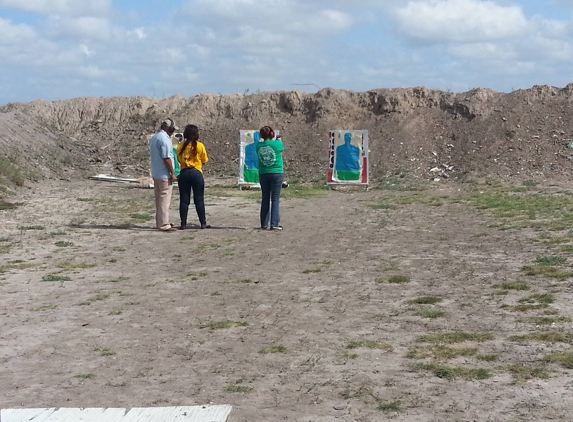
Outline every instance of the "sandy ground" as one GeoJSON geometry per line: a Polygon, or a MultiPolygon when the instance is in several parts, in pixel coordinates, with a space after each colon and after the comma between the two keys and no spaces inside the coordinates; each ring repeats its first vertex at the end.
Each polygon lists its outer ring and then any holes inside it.
{"type": "MultiPolygon", "coordinates": [[[[442,197],[443,206],[401,205],[392,209],[374,209],[370,205],[418,193],[371,190],[332,191],[307,199],[285,199],[282,203],[283,232],[258,231],[258,204],[252,192],[208,185],[207,214],[213,229],[159,233],[152,230],[153,192],[115,184],[86,181],[59,181],[31,187],[20,192],[21,207],[0,213],[0,406],[7,408],[34,407],[132,407],[213,404],[232,404],[231,422],[272,421],[508,421],[571,420],[573,381],[572,371],[540,360],[550,352],[568,350],[569,344],[510,341],[509,336],[536,331],[571,332],[571,282],[524,276],[521,268],[547,253],[544,245],[532,242],[526,231],[501,231],[492,226],[493,218],[454,199],[463,193],[456,184],[423,192],[427,197],[442,197]],[[407,355],[430,345],[419,336],[453,332],[491,334],[488,341],[446,345],[455,348],[478,348],[477,354],[439,361],[407,355]],[[502,307],[532,293],[555,292],[556,301],[550,306],[565,322],[547,327],[521,321],[526,315],[502,307]],[[449,378],[435,371],[414,369],[415,362],[470,369],[486,368],[491,376],[485,379],[449,378]],[[495,284],[518,279],[527,281],[533,289],[496,294],[495,284]],[[543,368],[549,376],[519,380],[510,368],[543,368]],[[408,302],[421,296],[436,296],[443,301],[427,306],[408,302]],[[417,315],[421,308],[446,312],[442,318],[426,318],[417,315]],[[389,283],[392,275],[410,279],[405,283],[389,283]]],[[[178,223],[177,195],[172,202],[173,223],[178,223]]]]}

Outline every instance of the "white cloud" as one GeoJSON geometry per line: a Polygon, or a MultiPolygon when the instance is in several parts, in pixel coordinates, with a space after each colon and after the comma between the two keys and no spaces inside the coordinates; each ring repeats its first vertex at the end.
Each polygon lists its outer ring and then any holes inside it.
{"type": "Polygon", "coordinates": [[[92,16],[99,16],[107,14],[111,10],[112,0],[91,0],[87,1],[75,0],[0,0],[0,7],[11,8],[24,11],[38,13],[46,15],[92,16]]]}
{"type": "Polygon", "coordinates": [[[220,19],[239,21],[247,19],[253,23],[264,27],[265,20],[271,22],[270,18],[273,16],[282,16],[283,11],[291,9],[291,1],[287,0],[199,0],[195,1],[189,1],[184,8],[189,14],[195,14],[198,12],[203,15],[215,15],[220,19]]]}
{"type": "Polygon", "coordinates": [[[482,43],[476,43],[454,44],[448,48],[449,53],[454,57],[473,60],[491,60],[510,61],[515,60],[518,56],[512,45],[508,44],[500,44],[484,42],[482,43]]]}
{"type": "Polygon", "coordinates": [[[194,71],[194,69],[190,68],[184,70],[184,78],[189,82],[193,82],[198,80],[201,76],[200,74],[194,71]]]}
{"type": "Polygon", "coordinates": [[[48,31],[52,37],[60,37],[76,39],[88,39],[93,40],[108,41],[112,40],[115,34],[115,30],[111,22],[105,18],[91,17],[70,18],[50,17],[48,21],[48,31]]]}
{"type": "Polygon", "coordinates": [[[350,28],[354,23],[354,19],[348,14],[336,10],[326,9],[317,11],[313,13],[306,13],[298,17],[289,24],[284,26],[281,30],[288,33],[295,33],[299,35],[303,35],[307,40],[309,36],[322,36],[328,34],[340,33],[350,28]]]}
{"type": "Polygon", "coordinates": [[[100,79],[105,77],[106,76],[106,72],[101,70],[96,66],[83,66],[78,68],[78,74],[81,76],[86,77],[92,79],[100,79]]]}
{"type": "Polygon", "coordinates": [[[318,38],[324,35],[343,31],[349,28],[354,22],[350,15],[337,9],[312,7],[310,3],[302,2],[298,3],[294,0],[198,0],[194,2],[189,2],[184,8],[185,12],[191,16],[196,16],[198,9],[201,17],[205,18],[206,26],[215,29],[218,35],[233,33],[232,29],[239,27],[249,27],[261,37],[268,36],[272,34],[296,34],[304,37],[305,41],[318,38]]]}
{"type": "Polygon", "coordinates": [[[541,33],[548,37],[564,39],[570,39],[573,31],[573,23],[571,22],[560,21],[550,20],[538,17],[536,17],[532,20],[531,25],[532,27],[530,33],[541,33]]]}
{"type": "MultiPolygon", "coordinates": [[[[356,22],[352,15],[326,2],[315,4],[301,0],[189,0],[183,8],[182,30],[180,34],[171,34],[175,37],[182,37],[181,41],[200,46],[200,50],[192,49],[190,53],[202,55],[203,51],[209,51],[209,60],[215,60],[225,57],[240,60],[241,72],[248,72],[246,65],[253,62],[252,58],[263,59],[262,70],[256,73],[266,73],[264,63],[274,63],[282,59],[303,64],[305,67],[323,52],[331,37],[349,31],[356,22]]],[[[228,72],[217,63],[220,72],[228,72]]],[[[229,70],[234,79],[236,71],[229,70]]],[[[261,84],[265,79],[258,75],[261,84]]],[[[273,77],[275,81],[279,78],[273,77]]]]}
{"type": "Polygon", "coordinates": [[[538,61],[561,62],[565,63],[573,61],[573,43],[571,39],[571,27],[568,22],[545,19],[537,16],[526,23],[525,29],[519,37],[503,40],[487,40],[471,42],[452,42],[446,43],[448,51],[452,57],[476,61],[486,60],[498,62],[505,61],[508,66],[513,66],[515,62],[533,62],[538,61]]]}
{"type": "Polygon", "coordinates": [[[211,52],[211,50],[210,49],[204,46],[197,44],[194,43],[189,46],[190,50],[193,54],[195,57],[199,57],[203,59],[207,59],[211,52]]]}
{"type": "Polygon", "coordinates": [[[0,18],[0,45],[12,45],[16,46],[28,43],[32,41],[36,38],[36,34],[33,28],[27,25],[23,24],[13,24],[11,21],[0,18]]]}
{"type": "Polygon", "coordinates": [[[179,48],[175,48],[171,47],[166,50],[169,61],[167,62],[171,65],[177,64],[183,62],[185,59],[185,55],[179,48]]]}
{"type": "Polygon", "coordinates": [[[573,16],[536,9],[524,0],[280,0],[174,0],[175,6],[160,14],[141,3],[132,6],[133,10],[112,10],[112,0],[0,0],[0,9],[8,7],[46,15],[33,17],[29,25],[27,13],[12,13],[20,20],[16,23],[0,18],[0,59],[7,71],[21,77],[29,88],[26,94],[14,91],[8,86],[0,87],[0,102],[40,96],[54,99],[90,95],[193,95],[199,92],[226,93],[297,88],[313,91],[317,85],[357,90],[401,86],[425,86],[443,89],[468,89],[475,85],[495,88],[526,87],[532,81],[556,85],[570,77],[573,58],[573,16]],[[393,22],[396,33],[389,33],[393,22]]]}
{"type": "Polygon", "coordinates": [[[96,52],[88,47],[88,46],[81,44],[79,47],[81,52],[86,56],[89,57],[93,56],[97,53],[96,52]]]}
{"type": "Polygon", "coordinates": [[[529,40],[530,41],[522,46],[522,57],[528,58],[532,60],[572,63],[573,61],[573,42],[564,40],[546,37],[542,34],[537,34],[536,36],[529,40]]]}
{"type": "Polygon", "coordinates": [[[527,21],[521,9],[516,6],[501,6],[491,1],[469,0],[431,0],[427,1],[409,1],[406,6],[398,8],[395,12],[395,16],[399,32],[409,37],[427,42],[480,42],[502,40],[515,37],[523,33],[527,27],[527,21]]]}
{"type": "Polygon", "coordinates": [[[339,0],[292,0],[293,3],[297,3],[302,6],[303,5],[307,6],[312,5],[318,7],[335,7],[339,9],[355,10],[359,11],[365,9],[381,9],[390,6],[398,6],[403,4],[404,0],[361,0],[357,1],[339,0]]]}
{"type": "Polygon", "coordinates": [[[132,39],[135,39],[139,41],[143,40],[147,38],[147,34],[145,30],[145,28],[135,28],[137,29],[127,31],[127,36],[132,39]]]}
{"type": "Polygon", "coordinates": [[[263,33],[259,32],[253,26],[245,25],[238,28],[239,32],[238,36],[234,40],[230,38],[227,41],[241,49],[244,53],[264,56],[265,55],[271,55],[284,54],[287,46],[287,40],[283,34],[277,32],[263,33]]]}

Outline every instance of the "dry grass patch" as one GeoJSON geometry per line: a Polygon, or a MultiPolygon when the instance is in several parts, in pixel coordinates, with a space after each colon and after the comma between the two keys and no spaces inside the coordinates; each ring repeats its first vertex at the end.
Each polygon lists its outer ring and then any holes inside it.
{"type": "Polygon", "coordinates": [[[519,301],[520,303],[537,304],[549,304],[554,303],[555,299],[553,295],[549,293],[537,293],[521,299],[519,301]]]}
{"type": "Polygon", "coordinates": [[[449,333],[431,334],[419,336],[416,341],[420,342],[439,343],[451,344],[471,341],[476,342],[484,342],[492,340],[495,338],[493,334],[489,333],[477,333],[455,332],[451,332],[449,333]]]}
{"type": "Polygon", "coordinates": [[[573,352],[557,352],[559,353],[554,353],[547,356],[544,358],[544,362],[557,363],[568,369],[573,369],[573,352]]]}
{"type": "Polygon", "coordinates": [[[573,272],[563,270],[553,266],[539,265],[535,265],[531,266],[526,266],[522,267],[522,271],[527,275],[532,276],[541,276],[549,278],[554,278],[562,281],[567,279],[573,277],[573,272]]]}
{"type": "Polygon", "coordinates": [[[116,354],[116,353],[111,350],[107,348],[96,347],[95,349],[94,347],[94,351],[100,354],[100,356],[112,356],[116,354]]]}
{"type": "Polygon", "coordinates": [[[75,378],[84,379],[95,379],[96,377],[96,375],[92,373],[87,373],[89,374],[78,374],[74,376],[75,378]]]}
{"type": "Polygon", "coordinates": [[[243,327],[248,325],[248,323],[246,322],[234,321],[227,320],[223,321],[211,321],[204,324],[200,326],[201,329],[206,328],[208,328],[212,330],[225,329],[233,328],[238,327],[243,327]]]}
{"type": "Polygon", "coordinates": [[[71,281],[71,278],[67,276],[56,275],[54,274],[50,274],[42,277],[42,281],[57,282],[67,281],[71,281]]]}
{"type": "Polygon", "coordinates": [[[54,310],[58,308],[58,305],[44,305],[35,309],[33,310],[37,312],[42,312],[52,310],[54,310]]]}
{"type": "Polygon", "coordinates": [[[2,199],[0,199],[0,210],[9,210],[14,209],[18,206],[22,204],[20,203],[16,203],[8,202],[2,199]]]}
{"type": "Polygon", "coordinates": [[[209,251],[216,250],[222,247],[221,246],[220,244],[213,243],[209,243],[211,244],[206,244],[198,246],[193,252],[196,254],[201,254],[205,253],[209,251]]]}
{"type": "Polygon", "coordinates": [[[401,407],[401,403],[400,399],[395,401],[389,402],[379,403],[378,410],[383,412],[386,413],[395,412],[399,412],[402,410],[401,407]]]}
{"type": "Polygon", "coordinates": [[[322,269],[318,268],[314,269],[307,269],[302,271],[302,274],[305,274],[318,273],[322,272],[322,269]]]}
{"type": "Polygon", "coordinates": [[[550,332],[535,332],[523,335],[509,337],[510,341],[522,343],[533,342],[556,343],[571,343],[573,340],[573,333],[565,333],[552,331],[550,332]]]}
{"type": "Polygon", "coordinates": [[[276,345],[278,346],[271,346],[262,348],[258,353],[265,354],[284,353],[288,350],[284,346],[280,345],[276,345]]]}
{"type": "Polygon", "coordinates": [[[443,301],[441,300],[443,299],[433,296],[423,296],[408,301],[409,304],[435,304],[443,301]]]}
{"type": "Polygon", "coordinates": [[[78,306],[86,306],[90,305],[95,302],[99,301],[103,301],[109,298],[110,295],[108,294],[98,294],[98,295],[79,303],[78,306]]]}
{"type": "Polygon", "coordinates": [[[414,370],[419,371],[423,370],[432,372],[436,377],[452,380],[460,378],[467,380],[483,380],[491,377],[491,373],[486,369],[480,368],[476,368],[454,367],[432,363],[416,363],[413,367],[414,370]]]}
{"type": "Polygon", "coordinates": [[[554,296],[549,293],[536,293],[521,299],[518,302],[520,303],[517,305],[509,305],[505,304],[501,306],[504,309],[515,312],[526,312],[534,310],[540,310],[548,308],[550,304],[554,302],[555,300],[554,296]]]}
{"type": "Polygon", "coordinates": [[[480,355],[482,354],[474,356],[478,359],[478,360],[486,362],[492,362],[498,360],[498,358],[499,356],[494,354],[490,354],[480,355]]]}
{"type": "Polygon", "coordinates": [[[208,275],[208,273],[206,272],[191,272],[185,275],[187,277],[191,278],[192,281],[195,281],[202,277],[204,277],[208,275]]]}
{"type": "Polygon", "coordinates": [[[443,317],[447,315],[447,313],[443,311],[430,309],[421,309],[416,312],[416,315],[421,317],[424,318],[435,319],[443,317]]]}
{"type": "Polygon", "coordinates": [[[376,279],[376,282],[381,283],[388,282],[386,283],[398,284],[402,284],[409,283],[410,281],[410,277],[403,275],[393,275],[386,278],[380,278],[376,279]]]}
{"type": "Polygon", "coordinates": [[[230,385],[225,388],[225,392],[230,393],[248,393],[253,391],[254,389],[253,387],[235,384],[231,385],[230,385]]]}
{"type": "Polygon", "coordinates": [[[438,360],[447,360],[454,359],[461,356],[475,356],[478,352],[478,348],[457,348],[441,345],[434,346],[415,346],[408,352],[407,357],[414,359],[421,359],[432,358],[438,360]]]}
{"type": "Polygon", "coordinates": [[[66,261],[57,264],[58,267],[66,270],[81,269],[85,269],[92,268],[97,266],[97,264],[93,263],[82,263],[70,261],[66,261]]]}
{"type": "Polygon", "coordinates": [[[422,194],[415,193],[405,196],[401,196],[393,197],[392,201],[400,205],[419,205],[438,206],[442,206],[443,204],[442,200],[448,197],[441,197],[422,194]]]}
{"type": "Polygon", "coordinates": [[[555,256],[545,256],[543,257],[537,257],[536,261],[537,265],[542,266],[552,266],[565,264],[567,262],[567,258],[563,257],[555,256]]]}
{"type": "Polygon", "coordinates": [[[18,270],[25,269],[37,266],[38,264],[27,263],[21,260],[16,260],[14,261],[10,261],[6,264],[4,265],[0,265],[0,274],[13,270],[18,270]]]}
{"type": "Polygon", "coordinates": [[[18,230],[23,231],[40,231],[45,230],[45,227],[40,225],[37,225],[33,226],[18,226],[18,230]]]}
{"type": "Polygon", "coordinates": [[[531,323],[537,325],[551,325],[560,323],[564,323],[571,322],[571,318],[563,316],[553,317],[535,316],[533,317],[523,318],[517,321],[524,323],[531,323]]]}
{"type": "Polygon", "coordinates": [[[499,284],[494,285],[495,288],[498,288],[504,290],[516,290],[521,291],[530,290],[530,286],[527,282],[516,280],[518,281],[507,282],[499,284]]]}
{"type": "Polygon", "coordinates": [[[353,340],[348,342],[346,348],[350,349],[365,348],[381,350],[387,351],[391,351],[394,349],[391,345],[384,343],[377,342],[372,340],[361,339],[359,340],[353,340]]]}
{"type": "Polygon", "coordinates": [[[534,310],[539,310],[547,308],[549,306],[546,304],[522,304],[513,306],[505,304],[501,306],[501,308],[506,309],[513,312],[526,312],[534,310]]]}
{"type": "Polygon", "coordinates": [[[514,383],[518,383],[525,382],[529,381],[533,379],[548,379],[550,376],[549,372],[543,367],[531,367],[520,365],[513,365],[501,368],[499,368],[508,371],[512,374],[514,379],[514,383]]]}
{"type": "Polygon", "coordinates": [[[130,218],[135,220],[137,221],[144,222],[152,220],[154,217],[153,215],[149,214],[148,214],[135,213],[130,215],[130,218]]]}
{"type": "Polygon", "coordinates": [[[567,230],[571,225],[571,214],[563,211],[573,208],[573,201],[569,196],[534,192],[505,192],[498,188],[486,192],[476,193],[470,196],[469,202],[478,208],[490,210],[497,219],[501,220],[501,229],[520,229],[529,228],[541,230],[558,231],[567,230]]]}

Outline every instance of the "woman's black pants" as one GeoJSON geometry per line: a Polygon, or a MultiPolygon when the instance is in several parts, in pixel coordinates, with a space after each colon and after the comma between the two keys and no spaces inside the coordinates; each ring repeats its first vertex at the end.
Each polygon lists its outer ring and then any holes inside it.
{"type": "Polygon", "coordinates": [[[181,171],[178,178],[178,182],[180,197],[180,202],[179,211],[182,226],[187,226],[187,218],[190,201],[191,189],[193,192],[193,199],[195,207],[201,225],[206,224],[204,197],[204,178],[202,172],[196,169],[190,169],[188,168],[181,171]]]}

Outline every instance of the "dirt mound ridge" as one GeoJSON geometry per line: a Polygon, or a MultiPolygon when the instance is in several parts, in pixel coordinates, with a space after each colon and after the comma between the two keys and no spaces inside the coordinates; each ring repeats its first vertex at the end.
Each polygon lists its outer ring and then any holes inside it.
{"type": "MultiPolygon", "coordinates": [[[[42,131],[73,156],[74,163],[91,165],[94,172],[102,170],[138,176],[148,172],[147,141],[163,117],[171,115],[179,126],[192,122],[200,127],[212,160],[206,171],[212,175],[236,175],[238,170],[238,131],[269,124],[283,133],[286,146],[286,171],[290,178],[317,178],[325,176],[327,165],[327,132],[332,129],[368,129],[370,137],[372,176],[376,178],[396,173],[403,173],[419,178],[480,177],[546,177],[570,175],[573,164],[573,122],[571,109],[573,83],[563,88],[539,86],[506,94],[479,88],[461,94],[423,88],[378,89],[365,92],[325,89],[313,94],[297,91],[288,91],[220,96],[206,94],[185,98],[177,95],[163,100],[146,97],[82,98],[53,102],[39,101],[11,104],[0,108],[2,133],[6,133],[11,129],[4,123],[17,115],[31,132],[42,131]]],[[[19,150],[26,151],[33,144],[32,137],[14,131],[19,150]]],[[[0,153],[13,154],[14,142],[1,142],[0,153]]]]}
{"type": "Polygon", "coordinates": [[[54,130],[43,124],[36,116],[13,110],[0,113],[0,186],[7,186],[20,185],[26,180],[38,180],[49,177],[65,177],[65,173],[72,168],[73,156],[79,156],[80,152],[75,142],[64,134],[54,130]]]}

